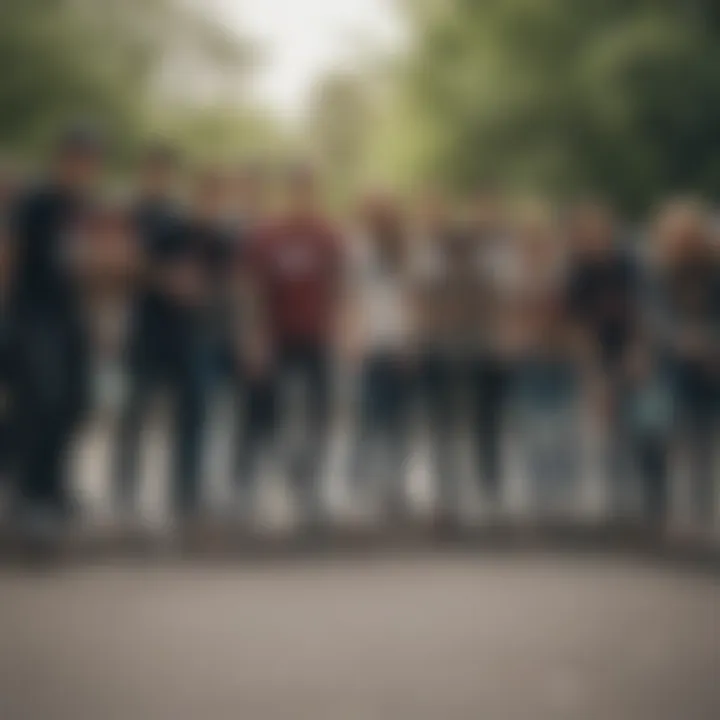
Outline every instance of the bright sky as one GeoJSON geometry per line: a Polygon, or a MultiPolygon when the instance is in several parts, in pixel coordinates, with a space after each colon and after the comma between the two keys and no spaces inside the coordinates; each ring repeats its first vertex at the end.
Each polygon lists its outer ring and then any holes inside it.
{"type": "Polygon", "coordinates": [[[291,117],[301,113],[315,80],[330,69],[352,67],[353,53],[358,51],[358,45],[370,43],[383,47],[397,45],[401,37],[400,24],[393,8],[394,0],[220,0],[223,12],[231,23],[237,22],[238,28],[260,43],[266,52],[255,89],[262,101],[269,103],[272,108],[291,117]]]}

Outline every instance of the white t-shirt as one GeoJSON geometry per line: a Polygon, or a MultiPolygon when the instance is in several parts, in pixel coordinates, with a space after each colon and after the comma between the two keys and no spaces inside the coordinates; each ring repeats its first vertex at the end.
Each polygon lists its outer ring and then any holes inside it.
{"type": "Polygon", "coordinates": [[[411,335],[411,314],[409,304],[409,281],[405,269],[393,269],[383,264],[369,239],[360,234],[353,243],[352,268],[354,295],[359,308],[364,344],[368,352],[383,351],[393,351],[405,348],[410,341],[411,335]]]}

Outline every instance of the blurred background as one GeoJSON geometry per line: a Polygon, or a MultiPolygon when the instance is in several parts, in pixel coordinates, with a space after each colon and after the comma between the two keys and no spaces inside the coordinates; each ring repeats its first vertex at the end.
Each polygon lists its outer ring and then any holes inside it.
{"type": "Polygon", "coordinates": [[[458,192],[471,190],[481,181],[499,182],[517,190],[562,194],[584,186],[606,194],[632,212],[642,211],[668,192],[695,190],[713,195],[720,184],[718,153],[718,36],[720,20],[716,4],[705,0],[629,0],[625,2],[554,0],[541,3],[520,0],[476,2],[353,0],[349,2],[270,0],[262,5],[241,0],[153,0],[118,3],[102,0],[8,0],[3,6],[0,141],[4,153],[26,161],[38,157],[60,122],[83,111],[111,126],[118,146],[114,159],[120,172],[147,133],[159,133],[179,143],[199,159],[268,152],[279,157],[311,153],[326,169],[339,202],[370,181],[417,188],[430,181],[458,192]]]}
{"type": "Polygon", "coordinates": [[[516,720],[714,720],[720,716],[717,567],[720,395],[720,2],[700,0],[0,0],[0,717],[4,720],[166,718],[516,720]],[[269,565],[210,563],[229,549],[256,549],[256,537],[297,538],[295,519],[309,550],[269,565]],[[26,561],[61,559],[90,548],[67,572],[35,572],[26,561]],[[378,537],[367,555],[316,554],[378,537]],[[57,137],[82,117],[107,140],[85,133],[57,137]],[[136,552],[160,560],[150,568],[115,563],[136,552]],[[197,551],[200,561],[175,566],[175,549],[197,551]],[[702,560],[692,565],[655,564],[659,557],[702,560]],[[472,553],[441,553],[467,538],[472,553]]]}

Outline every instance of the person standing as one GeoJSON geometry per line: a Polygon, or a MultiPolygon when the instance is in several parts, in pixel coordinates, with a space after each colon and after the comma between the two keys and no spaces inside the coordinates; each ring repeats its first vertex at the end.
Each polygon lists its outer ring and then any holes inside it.
{"type": "MultiPolygon", "coordinates": [[[[674,400],[674,425],[671,435],[679,441],[690,476],[694,518],[700,527],[712,526],[716,518],[716,458],[715,449],[720,411],[720,260],[713,242],[710,217],[699,203],[691,201],[674,201],[662,208],[655,222],[653,239],[657,252],[657,261],[654,266],[654,287],[652,316],[659,354],[670,383],[674,400]]],[[[654,454],[645,456],[657,475],[655,481],[648,489],[649,510],[662,520],[667,512],[667,442],[654,446],[654,454]]]]}
{"type": "Polygon", "coordinates": [[[418,389],[430,436],[431,463],[436,489],[436,521],[439,530],[451,529],[459,520],[461,508],[461,480],[458,439],[468,428],[474,408],[474,372],[473,362],[478,343],[485,330],[481,298],[483,283],[482,263],[472,226],[455,219],[443,200],[433,194],[423,202],[418,230],[421,248],[412,266],[413,292],[413,322],[418,355],[418,389]]]}
{"type": "Polygon", "coordinates": [[[354,308],[356,348],[361,356],[360,396],[357,435],[352,461],[351,474],[355,488],[366,498],[374,471],[381,482],[374,489],[383,499],[384,508],[394,517],[406,509],[404,478],[409,449],[410,415],[414,372],[408,259],[407,230],[400,209],[392,198],[377,195],[367,200],[361,211],[361,226],[354,247],[351,299],[354,308]]]}
{"type": "Polygon", "coordinates": [[[338,327],[345,260],[341,238],[321,208],[318,180],[313,169],[302,167],[290,171],[287,186],[287,207],[278,217],[260,230],[249,249],[249,261],[255,301],[261,317],[257,316],[252,329],[247,329],[244,347],[244,364],[252,385],[247,418],[240,443],[240,465],[238,481],[244,495],[254,494],[259,451],[270,441],[276,441],[280,420],[287,420],[295,404],[288,402],[288,385],[294,383],[304,397],[304,411],[297,438],[287,456],[290,479],[297,496],[302,519],[313,525],[323,519],[321,472],[327,449],[332,398],[332,353],[338,327]]]}
{"type": "Polygon", "coordinates": [[[507,321],[508,267],[512,250],[501,196],[493,188],[485,188],[476,193],[471,211],[470,231],[473,238],[474,278],[472,285],[474,328],[466,333],[471,339],[470,349],[474,428],[474,436],[481,487],[491,513],[502,511],[505,491],[503,453],[506,419],[513,370],[506,346],[507,321]]]}
{"type": "Polygon", "coordinates": [[[115,470],[116,490],[121,509],[134,514],[137,500],[139,444],[148,409],[160,389],[168,389],[173,409],[171,434],[172,438],[171,505],[176,518],[182,521],[195,519],[200,508],[200,485],[208,360],[214,291],[225,268],[228,249],[220,217],[223,205],[218,183],[212,174],[201,176],[195,188],[189,216],[181,215],[172,200],[178,160],[168,148],[156,148],[149,153],[143,171],[143,195],[138,203],[135,216],[142,250],[142,267],[133,327],[128,348],[130,385],[120,423],[115,470]]]}
{"type": "Polygon", "coordinates": [[[79,295],[79,280],[90,258],[76,247],[77,228],[98,178],[103,158],[102,142],[91,128],[75,127],[63,134],[56,148],[49,179],[28,190],[18,199],[11,222],[14,269],[8,303],[13,352],[13,391],[15,398],[15,440],[17,444],[17,471],[22,509],[28,512],[33,529],[44,532],[68,517],[73,505],[67,478],[70,451],[88,402],[88,355],[83,315],[79,295]]]}
{"type": "Polygon", "coordinates": [[[445,274],[444,251],[454,227],[445,199],[433,191],[421,198],[416,210],[416,220],[413,234],[414,252],[411,262],[411,320],[414,331],[414,343],[417,354],[417,394],[429,437],[430,461],[431,473],[436,492],[436,521],[441,527],[455,522],[459,510],[457,457],[455,441],[459,427],[456,417],[453,386],[453,364],[445,348],[445,274]]]}
{"type": "Polygon", "coordinates": [[[420,353],[420,380],[428,413],[438,494],[438,520],[441,525],[457,524],[460,510],[459,436],[470,434],[478,448],[480,475],[486,501],[494,506],[498,499],[499,403],[504,397],[504,385],[497,387],[505,378],[498,373],[490,372],[489,357],[494,348],[495,296],[491,249],[485,235],[474,222],[460,222],[449,219],[446,213],[434,214],[433,224],[426,224],[424,233],[431,239],[415,272],[416,290],[416,312],[420,353]]]}
{"type": "Polygon", "coordinates": [[[140,265],[132,302],[129,333],[126,348],[127,388],[120,416],[113,471],[115,497],[119,512],[124,516],[134,517],[137,510],[139,483],[139,458],[140,442],[150,403],[158,386],[167,380],[175,349],[170,347],[170,339],[176,339],[182,323],[177,301],[160,280],[168,246],[180,222],[180,214],[175,197],[179,160],[174,149],[161,143],[148,148],[141,162],[138,193],[131,211],[140,260],[140,265]]]}
{"type": "Polygon", "coordinates": [[[564,291],[566,267],[565,249],[553,212],[542,205],[516,214],[512,239],[512,267],[508,268],[508,311],[506,315],[508,346],[513,361],[512,404],[517,440],[521,449],[531,489],[532,509],[539,520],[565,519],[576,507],[576,480],[580,460],[577,405],[577,366],[576,349],[564,291]]]}
{"type": "Polygon", "coordinates": [[[584,201],[570,211],[568,226],[571,260],[568,283],[568,303],[572,314],[571,318],[581,345],[585,377],[603,430],[605,469],[609,484],[610,512],[617,516],[625,512],[633,456],[631,418],[632,414],[627,402],[634,382],[632,368],[639,336],[640,321],[641,276],[636,259],[627,248],[621,246],[615,218],[612,210],[600,201],[584,201]]]}

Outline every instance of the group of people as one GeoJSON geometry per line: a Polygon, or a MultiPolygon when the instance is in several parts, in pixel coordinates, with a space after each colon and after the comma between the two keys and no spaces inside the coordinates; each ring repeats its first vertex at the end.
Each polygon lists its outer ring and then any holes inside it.
{"type": "Polygon", "coordinates": [[[508,478],[503,445],[508,431],[525,466],[536,513],[557,514],[573,510],[583,468],[581,428],[588,413],[602,426],[604,468],[611,514],[624,514],[628,488],[638,487],[642,517],[656,525],[667,520],[678,448],[689,479],[697,521],[709,526],[715,519],[716,449],[720,411],[720,248],[712,214],[701,203],[683,199],[665,203],[647,224],[630,228],[602,200],[586,199],[561,208],[542,203],[513,205],[491,188],[479,189],[468,202],[451,205],[438,193],[427,193],[410,204],[387,192],[369,192],[343,222],[324,208],[319,174],[305,165],[272,174],[259,163],[188,171],[175,149],[159,143],[145,150],[130,199],[120,200],[100,191],[105,147],[92,131],[75,128],[60,138],[46,178],[38,183],[0,187],[2,319],[2,467],[21,518],[64,520],[75,512],[68,475],[70,453],[93,403],[93,364],[108,343],[107,308],[122,308],[127,321],[114,341],[122,352],[124,384],[111,472],[116,503],[123,516],[137,513],[140,446],[150,407],[161,392],[171,400],[171,508],[178,519],[192,520],[201,513],[207,415],[218,397],[231,397],[237,409],[231,467],[237,517],[253,516],[264,456],[281,457],[301,517],[314,525],[327,519],[321,476],[338,407],[338,369],[349,371],[354,391],[348,471],[353,498],[395,518],[407,511],[406,471],[421,417],[435,488],[438,521],[451,526],[463,516],[462,476],[458,438],[469,438],[475,452],[473,471],[487,509],[502,511],[508,478]]]}

